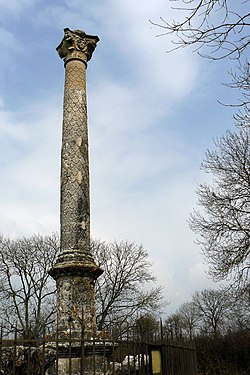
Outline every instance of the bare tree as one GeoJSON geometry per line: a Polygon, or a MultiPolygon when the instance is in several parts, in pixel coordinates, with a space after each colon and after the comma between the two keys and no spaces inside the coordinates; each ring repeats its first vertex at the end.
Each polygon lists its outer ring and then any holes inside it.
{"type": "Polygon", "coordinates": [[[249,287],[250,257],[250,229],[249,227],[250,215],[250,134],[248,128],[243,128],[236,132],[229,131],[215,142],[216,147],[214,151],[207,151],[205,160],[202,164],[202,168],[208,173],[212,174],[214,178],[211,184],[201,184],[198,188],[198,203],[202,208],[204,212],[194,211],[190,218],[190,225],[192,230],[199,235],[198,242],[202,248],[203,254],[210,266],[209,273],[216,281],[231,278],[232,284],[238,292],[242,292],[247,291],[249,287]]]}
{"type": "Polygon", "coordinates": [[[184,303],[172,314],[164,321],[164,331],[167,337],[176,338],[174,339],[185,338],[192,340],[200,334],[210,335],[212,332],[215,336],[222,327],[222,323],[226,323],[224,314],[229,305],[228,301],[229,301],[227,294],[222,299],[222,292],[215,290],[204,290],[200,292],[196,292],[192,297],[192,301],[184,303]]]}
{"type": "Polygon", "coordinates": [[[236,124],[241,130],[240,132],[228,132],[215,142],[216,150],[207,152],[201,169],[215,177],[211,185],[203,184],[198,187],[198,203],[203,209],[202,213],[195,211],[190,220],[191,228],[200,236],[198,242],[202,247],[203,253],[210,266],[210,274],[217,280],[225,279],[229,276],[233,278],[234,285],[242,291],[249,286],[249,232],[248,228],[250,208],[249,203],[249,139],[250,117],[249,101],[250,89],[250,66],[247,58],[248,48],[250,44],[250,34],[249,30],[250,22],[249,0],[242,0],[235,2],[227,0],[176,0],[174,8],[180,20],[169,22],[162,18],[160,24],[153,23],[163,30],[162,35],[173,35],[174,50],[192,45],[200,55],[215,60],[228,59],[237,59],[237,67],[230,71],[231,82],[226,85],[241,92],[238,102],[228,104],[238,107],[238,112],[234,117],[236,124]]]}
{"type": "Polygon", "coordinates": [[[152,287],[152,283],[156,282],[152,273],[147,251],[140,245],[128,242],[112,243],[108,244],[104,242],[92,241],[92,249],[97,261],[104,271],[104,273],[97,280],[96,296],[97,302],[97,322],[99,331],[115,326],[119,328],[120,333],[131,322],[135,320],[138,315],[148,312],[158,312],[162,304],[162,287],[152,287]]]}
{"type": "Polygon", "coordinates": [[[174,36],[174,50],[188,46],[194,46],[200,55],[215,60],[223,59],[228,57],[237,59],[241,58],[248,47],[250,43],[250,36],[249,29],[250,23],[249,0],[242,0],[237,2],[225,0],[175,0],[175,10],[182,11],[183,16],[180,21],[167,22],[163,17],[159,23],[151,22],[163,30],[160,35],[170,35],[174,36]]]}
{"type": "Polygon", "coordinates": [[[47,236],[34,235],[33,237],[13,240],[2,236],[0,240],[0,300],[1,324],[10,332],[17,328],[21,336],[26,337],[30,335],[37,337],[41,334],[45,327],[50,325],[55,318],[55,286],[52,278],[48,275],[48,271],[54,262],[59,250],[59,241],[57,235],[47,236]]]}
{"type": "Polygon", "coordinates": [[[156,318],[154,314],[146,313],[138,318],[135,322],[134,327],[134,333],[137,338],[142,341],[148,341],[153,340],[153,338],[159,335],[160,331],[160,323],[159,319],[156,318]]]}
{"type": "Polygon", "coordinates": [[[249,0],[241,0],[236,2],[227,0],[172,0],[175,4],[174,8],[176,16],[184,13],[184,16],[178,17],[181,20],[168,22],[162,17],[160,23],[151,23],[164,31],[157,36],[168,35],[173,36],[173,48],[167,52],[186,47],[193,46],[196,52],[203,57],[213,60],[220,60],[229,58],[230,62],[235,59],[238,64],[233,66],[233,70],[229,71],[231,78],[231,82],[227,86],[232,88],[241,90],[241,96],[236,103],[231,103],[226,105],[239,107],[239,113],[234,116],[238,125],[245,126],[246,120],[249,124],[250,115],[249,102],[250,80],[248,56],[248,48],[250,44],[250,33],[249,31],[250,23],[249,0]]]}
{"type": "Polygon", "coordinates": [[[190,339],[193,339],[197,330],[198,323],[199,317],[199,310],[194,302],[187,302],[182,304],[179,308],[176,313],[179,317],[180,322],[182,329],[183,334],[190,339]]]}
{"type": "MultiPolygon", "coordinates": [[[[240,110],[244,109],[244,112],[242,112],[243,116],[248,118],[247,119],[249,120],[249,112],[250,96],[250,64],[247,62],[243,63],[245,64],[239,66],[233,73],[232,69],[229,73],[229,74],[231,78],[231,82],[225,85],[235,90],[240,91],[241,97],[240,97],[238,102],[234,104],[234,106],[240,108],[240,110]]],[[[248,122],[246,126],[246,120],[242,123],[238,121],[238,117],[236,115],[236,125],[246,127],[250,126],[249,125],[249,121],[248,122]]],[[[232,104],[229,105],[232,106],[232,104]]]]}
{"type": "Polygon", "coordinates": [[[169,338],[174,339],[178,339],[183,337],[183,328],[180,315],[177,310],[176,312],[168,316],[168,317],[164,322],[164,327],[163,327],[165,335],[169,338]]]}
{"type": "Polygon", "coordinates": [[[250,321],[250,298],[248,293],[244,295],[239,298],[235,299],[234,296],[229,294],[229,299],[231,296],[231,306],[229,314],[229,318],[227,324],[227,329],[229,333],[241,334],[249,331],[250,321]]]}
{"type": "Polygon", "coordinates": [[[226,85],[232,89],[240,91],[240,96],[237,102],[233,104],[230,104],[230,106],[234,106],[238,108],[238,112],[234,116],[235,122],[237,127],[242,128],[249,128],[250,124],[250,106],[249,108],[250,102],[250,65],[247,61],[243,66],[238,67],[238,69],[234,72],[232,71],[229,73],[231,78],[231,82],[226,85]]]}
{"type": "Polygon", "coordinates": [[[235,299],[234,295],[227,289],[215,290],[211,289],[207,289],[196,293],[192,296],[192,301],[185,303],[173,314],[169,316],[164,325],[164,332],[168,337],[179,338],[188,337],[185,322],[191,322],[192,334],[190,338],[195,339],[195,343],[197,355],[198,373],[220,374],[223,373],[233,374],[246,372],[249,367],[249,357],[248,352],[249,344],[250,304],[249,295],[244,295],[239,299],[235,299]]]}
{"type": "Polygon", "coordinates": [[[193,302],[199,312],[200,318],[200,331],[206,334],[211,334],[215,337],[217,334],[222,333],[226,326],[227,320],[231,306],[231,300],[225,292],[224,290],[206,289],[200,292],[196,292],[193,296],[193,302]]]}
{"type": "Polygon", "coordinates": [[[190,302],[183,303],[178,309],[165,320],[164,325],[164,330],[167,336],[176,337],[186,337],[190,339],[201,337],[211,337],[214,339],[218,339],[217,334],[230,335],[235,335],[244,333],[249,331],[250,315],[250,301],[249,294],[246,294],[237,299],[229,288],[226,288],[216,290],[212,289],[207,289],[194,293],[190,302]]]}

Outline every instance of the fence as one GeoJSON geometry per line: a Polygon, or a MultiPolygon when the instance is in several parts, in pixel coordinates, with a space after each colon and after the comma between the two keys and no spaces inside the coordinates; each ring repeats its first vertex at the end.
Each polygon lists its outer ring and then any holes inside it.
{"type": "Polygon", "coordinates": [[[165,340],[154,339],[147,341],[125,338],[118,340],[113,340],[109,338],[93,338],[89,340],[78,340],[72,337],[62,339],[44,336],[40,339],[19,339],[16,337],[12,339],[4,339],[2,335],[0,342],[0,373],[3,375],[61,375],[62,360],[67,362],[67,370],[62,373],[71,375],[75,374],[74,369],[74,361],[78,360],[80,364],[80,371],[76,374],[85,375],[93,374],[120,375],[197,375],[196,355],[196,351],[192,344],[168,342],[165,340]]]}

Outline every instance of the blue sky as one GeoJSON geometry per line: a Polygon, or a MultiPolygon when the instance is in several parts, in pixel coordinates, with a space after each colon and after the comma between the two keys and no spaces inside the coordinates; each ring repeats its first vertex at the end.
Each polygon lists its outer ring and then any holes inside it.
{"type": "Polygon", "coordinates": [[[0,0],[1,61],[0,78],[0,144],[1,150],[0,167],[1,175],[0,196],[0,227],[3,234],[13,236],[29,235],[35,233],[48,234],[59,229],[59,179],[64,67],[55,49],[62,39],[64,28],[79,29],[100,37],[100,41],[87,70],[91,176],[91,225],[92,237],[108,241],[127,240],[142,243],[149,252],[159,284],[164,286],[166,299],[171,303],[166,309],[166,313],[172,312],[182,303],[188,300],[193,292],[214,285],[206,278],[203,260],[198,246],[194,244],[194,237],[187,224],[187,219],[196,202],[195,191],[198,183],[207,179],[199,167],[206,149],[212,146],[212,139],[223,134],[226,128],[233,128],[232,109],[221,106],[217,101],[231,102],[232,92],[220,84],[227,80],[226,72],[229,67],[225,62],[212,63],[200,58],[190,50],[183,50],[170,54],[165,53],[171,42],[165,37],[155,37],[160,32],[150,24],[149,19],[157,22],[160,16],[170,20],[174,14],[166,0],[109,0],[105,1],[55,0],[0,0]]]}

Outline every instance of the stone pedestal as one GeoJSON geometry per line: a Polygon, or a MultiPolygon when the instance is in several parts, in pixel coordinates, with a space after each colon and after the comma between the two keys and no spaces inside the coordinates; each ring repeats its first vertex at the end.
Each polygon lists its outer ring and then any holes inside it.
{"type": "Polygon", "coordinates": [[[64,347],[64,349],[61,347],[65,352],[58,358],[58,362],[57,366],[58,370],[58,374],[62,375],[66,375],[70,374],[79,375],[83,374],[86,375],[102,375],[108,372],[109,364],[109,359],[111,355],[112,351],[112,343],[109,346],[107,342],[105,347],[102,343],[97,343],[89,342],[82,344],[82,346],[71,346],[70,351],[68,354],[69,348],[64,347]]]}

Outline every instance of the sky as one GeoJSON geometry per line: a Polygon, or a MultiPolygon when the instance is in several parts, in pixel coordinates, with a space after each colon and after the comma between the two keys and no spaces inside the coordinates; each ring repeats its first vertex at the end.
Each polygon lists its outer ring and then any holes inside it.
{"type": "Polygon", "coordinates": [[[196,186],[209,178],[200,169],[200,164],[207,149],[213,147],[213,139],[223,134],[226,129],[233,128],[232,109],[219,104],[218,100],[225,102],[231,101],[232,93],[220,83],[227,81],[227,64],[223,62],[213,63],[201,58],[191,50],[180,50],[170,54],[165,52],[172,46],[168,37],[156,37],[161,31],[148,21],[158,22],[161,16],[167,20],[180,16],[170,9],[171,3],[165,0],[52,0],[0,0],[0,46],[1,50],[0,71],[0,145],[1,149],[0,166],[1,179],[0,190],[0,230],[4,235],[13,237],[28,236],[34,233],[49,234],[59,230],[59,186],[64,67],[56,51],[56,47],[62,40],[64,28],[80,29],[90,34],[99,36],[100,40],[87,69],[87,79],[91,188],[91,236],[108,242],[126,240],[140,244],[149,252],[153,272],[164,289],[165,300],[169,302],[163,313],[168,314],[190,299],[195,290],[219,287],[206,277],[207,267],[187,222],[189,215],[196,206],[196,186]]]}

